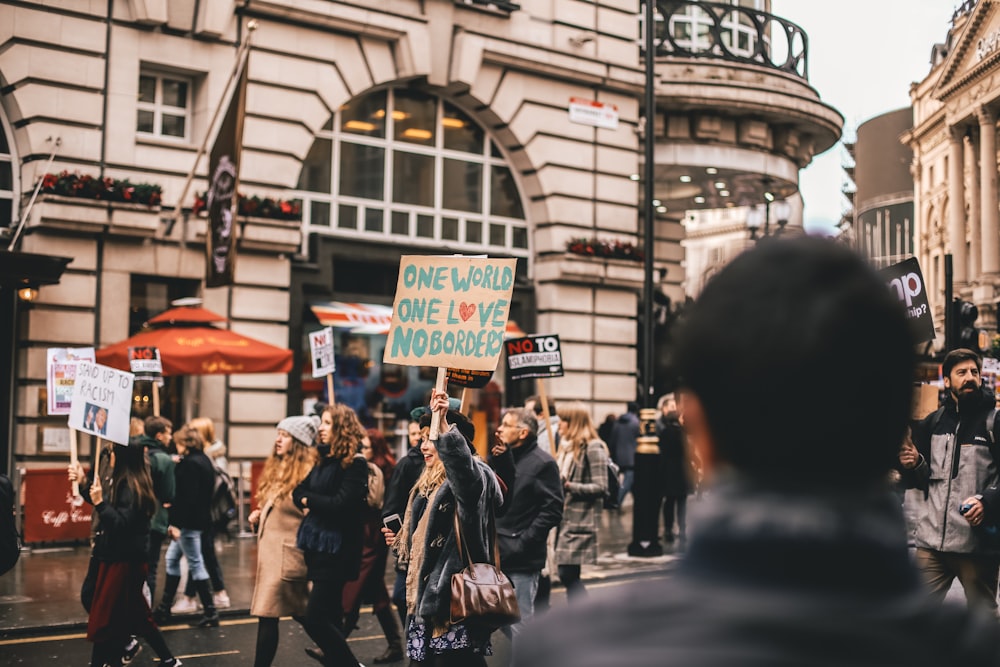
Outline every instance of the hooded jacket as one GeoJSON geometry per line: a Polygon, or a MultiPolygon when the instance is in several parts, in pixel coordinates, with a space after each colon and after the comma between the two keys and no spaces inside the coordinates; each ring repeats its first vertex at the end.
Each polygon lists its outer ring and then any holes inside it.
{"type": "Polygon", "coordinates": [[[531,573],[541,571],[545,564],[547,539],[550,530],[561,523],[563,512],[563,492],[558,467],[551,455],[542,450],[534,436],[529,436],[521,446],[508,450],[512,453],[516,471],[513,487],[507,495],[506,511],[496,519],[502,570],[506,573],[531,573]]]}
{"type": "Polygon", "coordinates": [[[168,510],[163,505],[173,503],[175,495],[175,464],[173,460],[163,447],[160,442],[146,435],[141,435],[138,439],[137,444],[146,448],[153,488],[157,501],[157,510],[152,519],[151,530],[164,535],[167,533],[169,522],[168,510]]]}
{"type": "Polygon", "coordinates": [[[906,497],[923,503],[915,512],[920,518],[915,524],[914,537],[916,546],[938,551],[954,553],[995,553],[994,549],[987,547],[959,511],[962,503],[971,496],[980,496],[985,512],[985,525],[997,521],[1000,505],[1000,492],[997,488],[998,468],[993,453],[996,449],[996,421],[991,435],[987,429],[987,417],[996,405],[993,392],[985,388],[959,405],[949,391],[944,407],[924,418],[913,430],[913,441],[922,458],[914,469],[901,471],[905,486],[923,490],[925,494],[910,494],[906,497]]]}

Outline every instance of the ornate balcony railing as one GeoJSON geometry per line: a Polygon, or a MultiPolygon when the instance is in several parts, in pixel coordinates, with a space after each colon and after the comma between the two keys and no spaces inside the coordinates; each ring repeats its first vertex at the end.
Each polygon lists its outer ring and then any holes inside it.
{"type": "MultiPolygon", "coordinates": [[[[771,68],[808,80],[807,54],[809,49],[807,33],[798,25],[778,16],[748,7],[695,0],[657,0],[656,53],[658,58],[680,57],[714,59],[744,63],[771,68]]],[[[640,38],[640,48],[646,48],[640,38]]],[[[640,35],[645,34],[640,24],[640,35]]]]}

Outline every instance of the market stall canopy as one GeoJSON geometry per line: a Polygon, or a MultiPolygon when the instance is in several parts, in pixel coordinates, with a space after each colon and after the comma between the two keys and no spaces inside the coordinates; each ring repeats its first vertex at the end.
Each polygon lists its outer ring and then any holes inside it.
{"type": "Polygon", "coordinates": [[[288,373],[293,366],[292,351],[274,346],[229,330],[214,327],[209,323],[226,321],[224,317],[202,308],[183,307],[171,309],[151,319],[145,329],[123,341],[98,350],[96,354],[98,363],[129,371],[129,347],[156,347],[159,351],[165,376],[252,373],[288,373]]]}
{"type": "MultiPolygon", "coordinates": [[[[362,303],[352,303],[336,301],[310,302],[310,309],[322,325],[342,329],[349,329],[352,333],[367,334],[379,334],[384,335],[388,333],[392,318],[392,307],[383,305],[362,303]]],[[[506,337],[511,338],[523,337],[527,335],[518,326],[513,320],[508,320],[507,324],[506,337]]]]}

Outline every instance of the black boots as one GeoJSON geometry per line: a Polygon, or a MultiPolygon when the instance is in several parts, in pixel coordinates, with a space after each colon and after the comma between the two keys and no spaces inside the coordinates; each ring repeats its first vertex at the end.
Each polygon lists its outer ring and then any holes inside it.
{"type": "Polygon", "coordinates": [[[388,647],[384,653],[373,660],[375,664],[393,663],[402,660],[404,656],[403,643],[403,632],[395,610],[392,606],[388,606],[375,613],[388,643],[388,647]]]}
{"type": "Polygon", "coordinates": [[[210,586],[210,579],[198,580],[194,582],[198,596],[202,604],[204,615],[201,619],[191,625],[197,627],[218,627],[220,623],[218,613],[214,603],[213,595],[210,586]]]}
{"type": "Polygon", "coordinates": [[[153,612],[153,618],[157,625],[164,625],[170,622],[172,616],[170,611],[180,582],[180,576],[174,576],[167,574],[165,584],[162,601],[153,612]]]}

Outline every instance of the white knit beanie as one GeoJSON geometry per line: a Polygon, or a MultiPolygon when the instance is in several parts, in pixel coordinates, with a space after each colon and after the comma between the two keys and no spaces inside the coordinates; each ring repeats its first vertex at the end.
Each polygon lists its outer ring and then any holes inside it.
{"type": "Polygon", "coordinates": [[[285,418],[277,424],[277,429],[287,431],[293,439],[306,446],[314,446],[318,432],[318,428],[320,424],[320,419],[315,416],[291,416],[285,418]]]}

